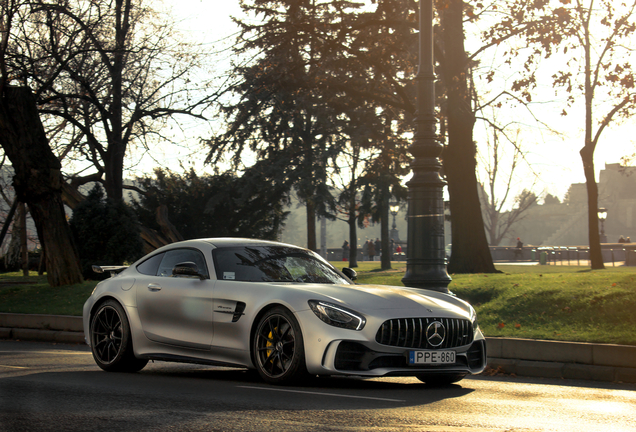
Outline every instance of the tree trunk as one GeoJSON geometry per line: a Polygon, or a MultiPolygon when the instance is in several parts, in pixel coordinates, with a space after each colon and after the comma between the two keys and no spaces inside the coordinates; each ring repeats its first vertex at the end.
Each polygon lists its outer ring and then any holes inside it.
{"type": "Polygon", "coordinates": [[[27,214],[26,207],[24,203],[20,203],[18,209],[18,217],[20,221],[20,240],[21,260],[21,264],[23,276],[28,277],[29,275],[28,249],[27,232],[27,214]]]}
{"type": "Polygon", "coordinates": [[[5,220],[3,227],[0,233],[0,247],[3,243],[9,228],[13,220],[14,216],[15,213],[19,204],[18,200],[13,199],[15,200],[14,201],[5,220]]]}
{"type": "Polygon", "coordinates": [[[381,234],[380,238],[381,242],[381,270],[391,270],[391,254],[389,228],[389,195],[388,190],[386,190],[380,195],[387,198],[382,198],[380,205],[380,211],[381,217],[380,222],[381,234]]]}
{"type": "Polygon", "coordinates": [[[583,164],[587,190],[588,204],[588,231],[590,251],[590,260],[592,269],[605,269],[600,242],[598,211],[598,186],[596,182],[595,177],[593,158],[593,152],[586,145],[580,152],[583,164]]]}
{"type": "Polygon", "coordinates": [[[357,259],[357,220],[356,195],[355,168],[354,164],[354,170],[352,170],[352,180],[350,185],[349,206],[349,213],[347,222],[349,226],[349,242],[350,246],[349,259],[349,268],[358,268],[357,259]]]}
{"type": "Polygon", "coordinates": [[[46,252],[44,244],[41,244],[40,247],[41,252],[40,255],[38,267],[38,275],[41,276],[45,274],[46,269],[45,265],[47,264],[45,263],[46,257],[46,252]]]}
{"type": "Polygon", "coordinates": [[[605,269],[604,265],[600,243],[598,212],[598,186],[595,179],[594,160],[594,154],[596,146],[596,140],[592,139],[593,100],[595,87],[592,83],[591,50],[592,50],[590,36],[589,21],[584,23],[585,46],[585,140],[584,147],[580,150],[586,182],[588,201],[588,234],[590,250],[590,261],[592,269],[605,269]]]}
{"type": "Polygon", "coordinates": [[[117,144],[113,143],[109,144],[109,149],[104,160],[104,166],[105,174],[104,185],[107,197],[115,201],[123,200],[123,167],[125,152],[125,146],[121,145],[121,138],[117,144]]]}
{"type": "Polygon", "coordinates": [[[307,248],[313,251],[317,252],[316,231],[316,208],[313,196],[307,200],[306,206],[307,214],[307,248]]]}
{"type": "Polygon", "coordinates": [[[115,0],[115,49],[113,53],[113,65],[111,69],[112,97],[110,108],[111,129],[105,161],[105,187],[108,198],[119,202],[123,197],[123,166],[126,149],[126,144],[124,138],[124,130],[122,118],[122,99],[123,71],[125,63],[126,44],[129,28],[129,19],[132,7],[130,0],[115,0]]]}
{"type": "Polygon", "coordinates": [[[50,285],[55,286],[79,283],[83,281],[75,247],[65,214],[61,196],[62,186],[61,164],[51,150],[38,114],[35,98],[30,89],[26,87],[5,87],[0,102],[0,136],[2,146],[12,165],[15,172],[13,183],[17,199],[27,204],[37,229],[39,239],[46,249],[46,258],[47,278],[50,285]]]}
{"type": "Polygon", "coordinates": [[[348,268],[354,268],[358,267],[357,260],[357,230],[356,219],[354,215],[352,219],[351,216],[348,222],[349,228],[349,242],[350,246],[349,255],[349,263],[348,268]]]}
{"type": "Polygon", "coordinates": [[[165,205],[160,205],[156,211],[156,220],[161,229],[161,233],[171,242],[177,242],[185,240],[176,228],[170,221],[168,217],[168,207],[165,205]]]}
{"type": "Polygon", "coordinates": [[[444,57],[441,63],[441,77],[447,94],[448,130],[448,143],[443,155],[443,165],[449,189],[452,232],[452,251],[447,273],[490,273],[497,272],[493,264],[485,232],[478,193],[478,182],[476,176],[476,150],[473,138],[473,130],[475,118],[471,105],[470,94],[468,87],[468,61],[464,46],[464,36],[462,18],[463,0],[448,0],[445,8],[440,11],[444,57]]]}
{"type": "Polygon", "coordinates": [[[16,213],[13,221],[9,244],[6,252],[4,256],[4,264],[6,269],[10,271],[20,271],[21,255],[21,247],[20,234],[22,230],[21,227],[21,219],[18,215],[17,209],[21,204],[16,200],[16,213]]]}

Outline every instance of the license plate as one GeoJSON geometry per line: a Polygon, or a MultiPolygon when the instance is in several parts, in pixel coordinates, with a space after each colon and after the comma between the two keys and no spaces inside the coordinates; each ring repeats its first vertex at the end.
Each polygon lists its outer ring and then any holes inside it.
{"type": "Polygon", "coordinates": [[[415,365],[424,364],[451,364],[455,363],[456,355],[456,351],[409,351],[409,364],[415,365]]]}

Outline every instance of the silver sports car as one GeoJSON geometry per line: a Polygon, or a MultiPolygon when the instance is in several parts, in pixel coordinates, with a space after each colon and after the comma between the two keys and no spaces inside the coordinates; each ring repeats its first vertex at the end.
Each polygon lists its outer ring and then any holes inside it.
{"type": "Polygon", "coordinates": [[[486,346],[473,307],[454,296],[433,291],[400,287],[354,284],[355,272],[350,269],[339,271],[314,252],[288,244],[247,239],[221,238],[192,240],[171,244],[156,250],[128,267],[95,267],[95,271],[109,271],[113,276],[98,284],[83,308],[83,326],[97,366],[107,371],[139,371],[151,360],[186,362],[243,367],[257,370],[263,380],[272,383],[289,383],[303,376],[330,375],[354,375],[366,377],[395,376],[414,376],[427,383],[440,384],[456,382],[465,376],[483,371],[486,364],[486,346]]]}

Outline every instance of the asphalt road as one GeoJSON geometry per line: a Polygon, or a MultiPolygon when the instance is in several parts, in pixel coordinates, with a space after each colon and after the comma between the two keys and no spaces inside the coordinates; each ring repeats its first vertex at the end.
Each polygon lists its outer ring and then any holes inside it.
{"type": "Polygon", "coordinates": [[[563,380],[529,379],[502,376],[470,378],[448,388],[430,388],[413,378],[389,378],[366,380],[351,378],[322,378],[300,387],[278,387],[265,384],[252,374],[241,370],[204,366],[152,362],[142,372],[135,374],[105,373],[96,366],[87,347],[0,340],[0,431],[338,431],[577,431],[636,431],[636,385],[563,380]]]}

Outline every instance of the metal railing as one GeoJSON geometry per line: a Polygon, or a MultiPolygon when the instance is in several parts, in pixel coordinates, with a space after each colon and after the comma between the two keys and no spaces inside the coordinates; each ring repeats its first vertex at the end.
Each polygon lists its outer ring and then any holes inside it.
{"type": "MultiPolygon", "coordinates": [[[[495,262],[536,262],[543,265],[569,265],[578,266],[590,264],[589,247],[585,246],[572,247],[558,246],[548,246],[544,247],[524,247],[520,248],[512,247],[490,247],[492,257],[495,262]]],[[[602,248],[603,262],[612,266],[626,265],[631,266],[636,266],[636,247],[630,247],[616,246],[609,244],[603,244],[602,248]]]]}

